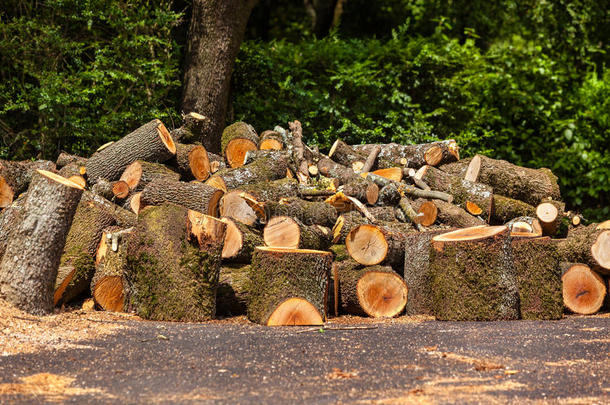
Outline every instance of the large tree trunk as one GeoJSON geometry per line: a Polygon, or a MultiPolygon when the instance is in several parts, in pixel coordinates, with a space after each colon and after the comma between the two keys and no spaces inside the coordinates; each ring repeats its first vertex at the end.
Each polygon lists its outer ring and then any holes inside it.
{"type": "Polygon", "coordinates": [[[182,108],[186,112],[198,112],[209,118],[202,126],[199,136],[206,149],[216,153],[220,151],[220,136],[224,127],[227,108],[231,76],[235,59],[242,41],[248,19],[252,9],[258,0],[195,0],[192,4],[192,13],[187,42],[182,108]]]}

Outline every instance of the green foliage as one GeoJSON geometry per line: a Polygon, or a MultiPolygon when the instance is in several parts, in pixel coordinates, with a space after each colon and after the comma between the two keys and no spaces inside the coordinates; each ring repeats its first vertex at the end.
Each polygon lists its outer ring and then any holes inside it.
{"type": "Polygon", "coordinates": [[[171,122],[176,116],[176,107],[180,82],[179,65],[180,61],[179,48],[171,36],[171,30],[180,20],[181,15],[171,10],[171,0],[121,2],[117,0],[50,0],[35,2],[7,1],[0,10],[0,158],[55,158],[59,150],[87,155],[99,145],[119,137],[154,117],[171,122]]]}

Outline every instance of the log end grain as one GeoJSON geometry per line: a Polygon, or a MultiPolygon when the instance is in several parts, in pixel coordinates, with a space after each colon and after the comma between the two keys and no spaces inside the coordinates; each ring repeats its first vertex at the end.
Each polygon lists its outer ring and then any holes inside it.
{"type": "Polygon", "coordinates": [[[360,304],[365,313],[372,317],[392,317],[397,315],[402,312],[405,307],[407,300],[408,289],[402,278],[396,274],[385,272],[370,271],[361,277],[356,285],[357,293],[360,304]]]}
{"type": "Polygon", "coordinates": [[[388,243],[382,231],[377,226],[373,225],[364,224],[356,227],[349,232],[346,238],[346,247],[351,257],[359,263],[368,266],[379,264],[385,259],[388,251],[388,243]]]}
{"type": "Polygon", "coordinates": [[[586,315],[596,313],[602,307],[606,293],[606,287],[603,279],[586,265],[580,264],[562,263],[563,272],[562,281],[563,301],[565,306],[574,313],[586,315]]]}
{"type": "Polygon", "coordinates": [[[591,253],[593,258],[603,269],[610,270],[610,231],[606,231],[599,234],[596,240],[591,247],[591,253]]]}
{"type": "Polygon", "coordinates": [[[289,298],[279,305],[271,314],[267,322],[267,326],[314,326],[323,325],[323,319],[320,313],[313,305],[303,298],[289,298]]]}
{"type": "Polygon", "coordinates": [[[120,276],[108,276],[102,278],[96,283],[92,293],[95,302],[102,308],[107,311],[118,312],[123,312],[124,306],[124,293],[123,278],[120,276]]]}
{"type": "Polygon", "coordinates": [[[263,233],[263,238],[266,246],[272,247],[291,248],[295,249],[299,247],[301,237],[299,224],[291,218],[286,216],[278,216],[271,218],[265,227],[263,233]]]}

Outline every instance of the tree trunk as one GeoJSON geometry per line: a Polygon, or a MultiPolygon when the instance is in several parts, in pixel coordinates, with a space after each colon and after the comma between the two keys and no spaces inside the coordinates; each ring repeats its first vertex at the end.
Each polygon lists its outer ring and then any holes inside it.
{"type": "Polygon", "coordinates": [[[248,305],[248,317],[251,321],[268,326],[283,325],[322,325],[326,317],[327,286],[332,260],[332,253],[323,251],[257,247],[253,258],[251,276],[251,286],[248,305]]]}
{"type": "Polygon", "coordinates": [[[231,78],[234,62],[243,38],[250,12],[258,0],[195,0],[192,4],[192,13],[187,40],[183,87],[182,110],[202,114],[210,119],[202,124],[198,135],[206,150],[217,153],[220,151],[220,137],[225,124],[231,78]]]}
{"type": "Polygon", "coordinates": [[[27,161],[16,162],[10,161],[0,160],[0,208],[4,208],[10,205],[14,199],[27,190],[28,187],[36,170],[41,170],[52,171],[56,168],[55,164],[49,161],[40,160],[35,162],[27,161]]]}
{"type": "Polygon", "coordinates": [[[40,170],[37,174],[33,175],[21,216],[21,221],[11,232],[5,254],[0,263],[0,297],[21,309],[33,314],[43,315],[53,310],[53,289],[62,252],[73,217],[83,191],[81,187],[56,174],[40,170]]]}
{"type": "Polygon", "coordinates": [[[21,220],[21,214],[26,200],[27,194],[22,194],[20,197],[13,201],[11,205],[10,205],[0,212],[0,261],[1,261],[10,240],[10,232],[17,227],[21,220]]]}

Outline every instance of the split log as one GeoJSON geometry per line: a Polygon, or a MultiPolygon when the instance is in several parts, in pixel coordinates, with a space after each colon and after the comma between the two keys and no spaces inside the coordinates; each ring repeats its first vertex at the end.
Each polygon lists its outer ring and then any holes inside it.
{"type": "Polygon", "coordinates": [[[127,167],[137,160],[152,162],[163,162],[168,160],[176,153],[176,147],[173,140],[166,128],[160,120],[155,119],[133,131],[124,137],[92,155],[87,161],[86,170],[89,183],[94,184],[101,179],[111,181],[118,180],[127,167]]]}
{"type": "Polygon", "coordinates": [[[326,308],[327,286],[332,260],[331,252],[277,248],[257,247],[252,262],[251,280],[247,314],[249,319],[253,322],[269,326],[290,325],[322,325],[326,318],[326,308]]]}
{"type": "Polygon", "coordinates": [[[83,188],[56,174],[47,171],[39,170],[32,178],[22,210],[20,223],[11,231],[5,253],[0,264],[0,297],[22,310],[39,315],[51,312],[53,308],[53,288],[60,262],[62,250],[75,212],[81,196],[83,188]]]}
{"type": "Polygon", "coordinates": [[[511,237],[538,237],[542,236],[542,229],[538,220],[538,219],[531,217],[518,217],[513,219],[505,224],[509,229],[511,233],[511,237]]]}
{"type": "Polygon", "coordinates": [[[55,283],[53,300],[55,306],[70,302],[89,289],[91,281],[95,272],[95,264],[94,260],[99,244],[100,239],[105,228],[116,224],[116,219],[104,206],[92,200],[82,198],[77,208],[65,242],[55,283]]]}
{"type": "Polygon", "coordinates": [[[359,177],[351,168],[347,167],[335,162],[329,158],[323,157],[318,161],[317,165],[319,173],[327,177],[334,178],[338,179],[341,184],[345,184],[358,177],[359,177]]]}
{"type": "Polygon", "coordinates": [[[178,181],[174,181],[166,178],[158,178],[147,185],[142,192],[140,196],[140,210],[148,206],[155,206],[163,204],[165,202],[170,202],[201,213],[216,217],[218,216],[218,208],[219,202],[224,193],[220,190],[212,187],[205,184],[193,182],[187,183],[178,181]]]}
{"type": "Polygon", "coordinates": [[[171,131],[171,135],[175,142],[190,143],[201,142],[201,139],[204,134],[204,126],[209,120],[208,118],[195,112],[190,112],[182,116],[183,120],[182,126],[171,131]]]}
{"type": "Polygon", "coordinates": [[[235,189],[248,184],[259,182],[275,180],[284,178],[287,170],[287,163],[280,154],[269,154],[247,165],[230,169],[225,169],[218,172],[207,180],[206,184],[216,187],[224,191],[235,189]]]}
{"type": "Polygon", "coordinates": [[[165,179],[169,182],[176,182],[180,180],[180,175],[163,164],[146,162],[141,160],[137,160],[129,165],[121,175],[120,179],[126,183],[131,191],[136,192],[143,191],[148,184],[158,179],[165,179]]]}
{"type": "Polygon", "coordinates": [[[220,267],[222,247],[225,235],[226,224],[218,219],[198,213],[177,205],[166,203],[160,206],[146,208],[140,213],[133,237],[128,238],[127,251],[127,262],[128,266],[125,277],[127,283],[126,308],[145,319],[173,321],[204,321],[214,318],[216,303],[216,291],[220,267]]]}
{"type": "Polygon", "coordinates": [[[498,160],[486,157],[482,155],[476,155],[470,162],[468,170],[472,180],[492,186],[495,193],[518,200],[520,200],[535,206],[545,199],[550,197],[554,200],[560,200],[560,192],[556,176],[547,168],[535,169],[527,168],[518,166],[503,160],[498,160]]]}
{"type": "Polygon", "coordinates": [[[284,143],[281,134],[275,131],[270,130],[266,130],[261,134],[259,148],[261,150],[282,150],[284,147],[284,143]]]}
{"type": "Polygon", "coordinates": [[[563,302],[567,309],[574,313],[586,315],[593,314],[599,311],[603,305],[607,290],[603,279],[587,265],[574,263],[562,262],[561,264],[562,278],[562,288],[563,302]]]}
{"type": "Polygon", "coordinates": [[[360,172],[363,167],[368,155],[356,152],[353,148],[341,140],[337,139],[330,149],[328,156],[337,163],[350,168],[355,172],[360,172]]]}
{"type": "Polygon", "coordinates": [[[307,201],[297,198],[284,198],[277,202],[266,202],[265,209],[268,218],[276,216],[288,216],[297,219],[307,225],[321,225],[327,227],[333,227],[337,219],[337,210],[332,206],[324,202],[313,202],[307,201]]]}
{"type": "Polygon", "coordinates": [[[263,245],[263,239],[260,231],[252,227],[227,217],[223,217],[221,220],[227,224],[221,259],[241,263],[250,263],[255,247],[263,245]]]}
{"type": "Polygon", "coordinates": [[[263,238],[266,246],[271,247],[294,249],[302,249],[325,250],[331,245],[331,232],[328,228],[318,225],[305,225],[297,219],[286,216],[277,216],[270,219],[264,229],[263,234],[263,238]]]}
{"type": "Polygon", "coordinates": [[[128,210],[131,212],[135,213],[136,215],[139,214],[141,205],[141,196],[142,192],[138,192],[130,195],[128,197],[124,202],[122,207],[126,210],[128,210]]]}
{"type": "Polygon", "coordinates": [[[244,161],[245,156],[248,151],[258,149],[259,138],[256,132],[252,126],[243,122],[237,122],[230,125],[224,129],[221,138],[221,148],[222,154],[228,163],[229,167],[234,168],[242,166],[244,161]]]}
{"type": "Polygon", "coordinates": [[[536,208],[522,201],[495,194],[493,196],[493,204],[494,204],[491,218],[491,222],[497,224],[502,224],[507,222],[516,217],[534,217],[536,214],[536,208]]]}
{"type": "Polygon", "coordinates": [[[562,261],[569,262],[586,264],[597,271],[603,274],[610,274],[610,230],[598,230],[594,224],[586,227],[573,228],[565,239],[557,241],[562,261]]]}
{"type": "Polygon", "coordinates": [[[431,166],[424,166],[418,174],[420,178],[434,190],[444,190],[453,196],[455,204],[465,207],[466,202],[470,202],[475,204],[480,207],[483,213],[483,219],[489,220],[493,210],[493,192],[492,188],[484,184],[471,182],[448,174],[431,166]]]}
{"type": "Polygon", "coordinates": [[[405,283],[408,287],[408,293],[406,305],[406,315],[416,315],[421,314],[430,315],[434,315],[434,308],[433,304],[434,292],[432,288],[432,277],[430,271],[430,248],[432,238],[448,232],[450,230],[436,230],[423,232],[409,233],[405,235],[405,255],[403,275],[405,283]]]}
{"type": "Polygon", "coordinates": [[[512,255],[515,266],[519,296],[521,318],[532,320],[561,319],[563,312],[561,273],[559,266],[559,258],[556,245],[548,237],[531,239],[527,238],[513,239],[511,245],[512,255]]]}
{"type": "Polygon", "coordinates": [[[12,161],[0,160],[0,208],[4,208],[10,205],[14,199],[27,190],[30,183],[36,170],[54,171],[56,167],[54,163],[42,160],[34,161],[22,161],[16,162],[12,161]]]}
{"type": "Polygon", "coordinates": [[[221,198],[219,205],[219,214],[223,217],[229,217],[249,226],[265,222],[268,217],[264,205],[259,202],[247,193],[240,190],[235,190],[227,193],[221,198]]]}
{"type": "Polygon", "coordinates": [[[486,225],[485,221],[468,213],[467,211],[460,207],[450,203],[440,200],[431,200],[435,205],[437,209],[437,221],[442,224],[456,228],[466,228],[476,226],[486,225]]]}
{"type": "Polygon", "coordinates": [[[336,277],[333,282],[338,284],[338,293],[339,307],[342,313],[369,316],[374,318],[393,317],[399,314],[404,310],[407,300],[408,289],[401,277],[388,266],[377,266],[363,267],[353,260],[347,260],[336,264],[336,277]]]}
{"type": "Polygon", "coordinates": [[[364,203],[371,205],[375,204],[377,202],[379,195],[379,187],[374,183],[366,180],[362,178],[354,178],[349,182],[340,186],[337,191],[342,191],[346,196],[350,196],[355,198],[364,203]]]}
{"type": "Polygon", "coordinates": [[[204,181],[211,175],[210,162],[207,151],[202,145],[196,144],[186,144],[176,143],[176,154],[168,163],[175,168],[178,173],[180,174],[183,181],[196,179],[194,180],[204,181]]]}
{"type": "MultiPolygon", "coordinates": [[[[455,140],[445,140],[443,141],[413,145],[405,145],[393,143],[380,145],[381,149],[378,156],[378,168],[384,168],[398,166],[403,166],[417,168],[426,165],[435,166],[453,162],[459,160],[459,149],[455,140]]],[[[355,145],[354,149],[360,153],[368,154],[372,148],[377,147],[376,143],[366,145],[355,145]]]]}
{"type": "Polygon", "coordinates": [[[395,224],[375,225],[360,225],[351,230],[346,237],[346,247],[351,257],[359,263],[368,266],[376,265],[382,263],[394,266],[403,264],[404,260],[404,242],[405,228],[400,226],[400,222],[395,224]]]}
{"type": "Polygon", "coordinates": [[[91,293],[94,301],[97,306],[107,311],[118,312],[124,312],[127,282],[125,276],[127,265],[127,253],[128,239],[134,235],[134,228],[121,229],[120,227],[113,227],[104,230],[99,248],[96,257],[96,268],[94,276],[91,282],[91,293]]]}
{"type": "Polygon", "coordinates": [[[225,265],[221,266],[217,292],[216,305],[216,312],[217,316],[234,316],[245,315],[247,311],[247,307],[251,268],[250,264],[240,264],[238,265],[225,265]]]}
{"type": "MultiPolygon", "coordinates": [[[[71,164],[74,164],[79,167],[85,167],[86,165],[87,159],[76,155],[72,155],[65,152],[61,152],[58,157],[56,161],[56,168],[60,169],[71,164]]],[[[86,173],[81,173],[82,176],[86,173]]]]}
{"type": "Polygon", "coordinates": [[[466,228],[433,237],[431,241],[430,258],[430,273],[432,280],[434,314],[438,320],[464,320],[471,321],[511,320],[519,318],[519,298],[514,265],[511,256],[509,231],[506,226],[466,228]]]}

